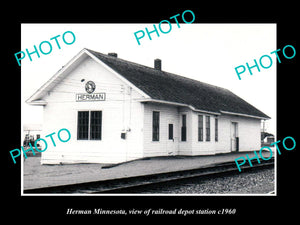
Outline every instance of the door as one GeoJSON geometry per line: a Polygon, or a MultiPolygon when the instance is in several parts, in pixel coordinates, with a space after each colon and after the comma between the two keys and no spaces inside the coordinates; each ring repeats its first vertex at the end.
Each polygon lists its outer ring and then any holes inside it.
{"type": "Polygon", "coordinates": [[[174,134],[174,123],[170,122],[169,124],[168,122],[168,132],[167,149],[167,154],[170,155],[176,155],[176,146],[174,134]]]}
{"type": "Polygon", "coordinates": [[[237,151],[239,150],[239,146],[238,131],[238,123],[236,122],[232,122],[231,125],[231,151],[237,151]]]}

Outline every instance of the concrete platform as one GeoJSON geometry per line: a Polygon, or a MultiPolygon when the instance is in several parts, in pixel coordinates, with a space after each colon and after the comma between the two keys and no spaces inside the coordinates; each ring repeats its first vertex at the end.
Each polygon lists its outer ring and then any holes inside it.
{"type": "MultiPolygon", "coordinates": [[[[113,179],[120,178],[139,176],[176,171],[186,170],[199,168],[217,163],[228,162],[233,161],[237,158],[242,156],[246,157],[246,153],[251,157],[255,157],[253,152],[237,152],[231,153],[207,156],[180,156],[158,157],[136,160],[112,166],[111,167],[103,164],[77,164],[55,165],[40,165],[40,157],[33,156],[26,159],[23,163],[24,168],[23,181],[23,190],[45,187],[56,186],[70,184],[113,179]]],[[[263,157],[268,158],[270,154],[269,152],[263,152],[263,157]]]]}

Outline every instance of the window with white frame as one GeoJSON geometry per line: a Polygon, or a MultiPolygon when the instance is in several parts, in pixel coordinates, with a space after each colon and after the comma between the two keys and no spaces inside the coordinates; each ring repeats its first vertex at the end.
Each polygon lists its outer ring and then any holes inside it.
{"type": "Polygon", "coordinates": [[[218,142],[218,118],[215,118],[215,141],[218,142]]]}
{"type": "Polygon", "coordinates": [[[152,141],[159,141],[159,129],[160,117],[160,113],[157,111],[153,111],[152,120],[152,141]]]}
{"type": "Polygon", "coordinates": [[[102,111],[78,111],[77,126],[77,140],[101,140],[102,136],[102,111]]]}
{"type": "Polygon", "coordinates": [[[203,139],[203,115],[198,115],[198,141],[201,141],[202,143],[203,139]]]}
{"type": "Polygon", "coordinates": [[[206,123],[205,121],[206,125],[206,141],[210,141],[210,116],[206,116],[205,119],[206,117],[206,123]]]}
{"type": "Polygon", "coordinates": [[[184,113],[182,116],[182,120],[181,135],[181,141],[186,141],[187,139],[187,127],[186,120],[186,116],[184,113]]]}

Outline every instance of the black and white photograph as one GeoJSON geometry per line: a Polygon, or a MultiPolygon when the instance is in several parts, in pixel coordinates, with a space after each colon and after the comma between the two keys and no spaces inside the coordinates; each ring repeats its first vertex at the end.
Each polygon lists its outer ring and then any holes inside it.
{"type": "Polygon", "coordinates": [[[166,22],[157,26],[150,24],[22,24],[22,49],[29,48],[22,61],[22,119],[26,158],[23,154],[23,194],[102,194],[106,193],[137,194],[194,194],[276,194],[276,176],[275,169],[276,150],[274,145],[269,145],[276,140],[276,76],[275,53],[265,59],[260,57],[276,49],[276,24],[180,24],[166,22]],[[234,68],[241,65],[250,70],[239,76],[234,68]],[[148,34],[151,39],[145,37],[137,42],[139,35],[134,35],[135,31],[148,34]],[[268,86],[268,98],[263,98],[266,82],[268,86]],[[37,43],[42,40],[34,52],[31,43],[37,43]],[[118,37],[119,43],[112,41],[118,37]],[[170,30],[168,34],[160,32],[170,30]]]}

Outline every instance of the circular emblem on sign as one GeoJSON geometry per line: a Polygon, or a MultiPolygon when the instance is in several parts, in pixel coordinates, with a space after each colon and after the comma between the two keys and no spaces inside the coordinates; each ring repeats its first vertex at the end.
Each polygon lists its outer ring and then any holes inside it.
{"type": "Polygon", "coordinates": [[[94,92],[96,87],[95,83],[92,81],[88,81],[85,86],[85,88],[86,92],[90,94],[94,92]]]}

